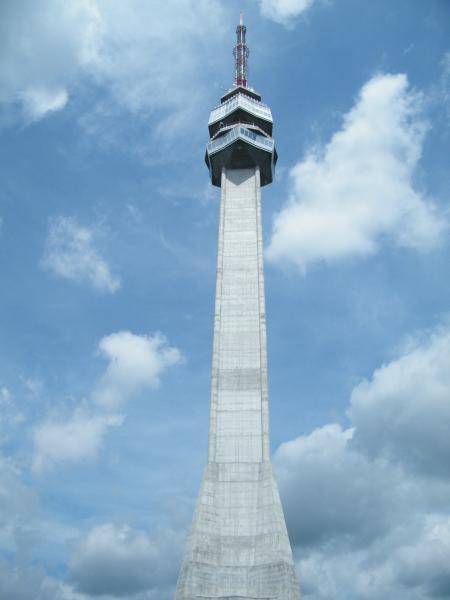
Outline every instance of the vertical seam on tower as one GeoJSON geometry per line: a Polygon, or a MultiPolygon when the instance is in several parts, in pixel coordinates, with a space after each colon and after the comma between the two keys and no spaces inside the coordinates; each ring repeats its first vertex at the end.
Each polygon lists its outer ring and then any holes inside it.
{"type": "Polygon", "coordinates": [[[259,167],[257,167],[255,181],[256,214],[257,226],[257,259],[258,263],[257,267],[258,279],[258,304],[260,355],[260,375],[261,397],[261,430],[262,452],[262,460],[267,461],[270,457],[270,451],[268,441],[268,385],[267,362],[266,339],[265,314],[264,282],[263,261],[262,225],[261,206],[260,174],[259,167]]]}
{"type": "Polygon", "coordinates": [[[262,360],[261,344],[262,340],[261,331],[261,305],[260,272],[261,265],[260,246],[260,233],[259,210],[258,180],[259,176],[259,167],[255,167],[254,188],[256,223],[256,247],[257,269],[257,288],[258,310],[258,325],[259,347],[259,357],[260,401],[261,438],[260,436],[261,446],[261,459],[264,463],[265,454],[264,433],[264,414],[263,391],[263,373],[262,369],[263,365],[262,360]]]}
{"type": "Polygon", "coordinates": [[[223,167],[221,177],[221,196],[217,266],[215,304],[215,310],[213,340],[212,374],[211,391],[210,422],[208,448],[208,462],[214,462],[216,457],[217,445],[217,408],[219,377],[220,334],[221,330],[222,312],[222,303],[221,299],[223,279],[224,239],[225,215],[226,179],[226,171],[223,167]]]}

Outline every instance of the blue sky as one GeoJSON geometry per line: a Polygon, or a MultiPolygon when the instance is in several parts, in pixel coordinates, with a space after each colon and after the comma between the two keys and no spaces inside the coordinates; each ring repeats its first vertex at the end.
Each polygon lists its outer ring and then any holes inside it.
{"type": "Polygon", "coordinates": [[[204,159],[208,114],[232,82],[232,49],[239,10],[244,10],[250,48],[250,82],[272,108],[279,159],[276,181],[263,191],[272,451],[304,598],[310,600],[442,600],[450,597],[450,329],[449,308],[450,4],[445,0],[240,0],[127,0],[3,1],[0,10],[0,282],[0,598],[7,600],[170,599],[206,456],[219,191],[210,185],[204,159]]]}

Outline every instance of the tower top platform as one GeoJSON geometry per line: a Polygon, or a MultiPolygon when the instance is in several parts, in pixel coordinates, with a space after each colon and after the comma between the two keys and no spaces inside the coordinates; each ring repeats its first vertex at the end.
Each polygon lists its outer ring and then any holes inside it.
{"type": "Polygon", "coordinates": [[[252,88],[245,86],[241,85],[237,85],[232,88],[226,92],[226,94],[221,97],[221,103],[224,103],[238,93],[242,93],[257,101],[261,101],[261,96],[252,88]]]}
{"type": "Polygon", "coordinates": [[[249,50],[246,44],[246,29],[242,14],[236,30],[237,40],[233,53],[235,60],[235,68],[234,85],[221,97],[220,102],[211,112],[208,122],[210,139],[206,149],[205,161],[209,169],[212,184],[220,188],[222,179],[221,174],[223,169],[250,169],[258,167],[260,172],[260,185],[264,186],[272,182],[277,156],[274,140],[272,138],[273,120],[270,108],[261,101],[261,95],[248,85],[248,64],[249,50]]]}

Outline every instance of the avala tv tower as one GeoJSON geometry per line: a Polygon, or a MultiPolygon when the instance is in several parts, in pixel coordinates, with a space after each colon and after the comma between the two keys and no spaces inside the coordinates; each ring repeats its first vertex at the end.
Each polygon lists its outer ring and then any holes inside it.
{"type": "Polygon", "coordinates": [[[300,595],[282,508],[270,461],[265,309],[261,212],[261,187],[272,182],[277,155],[272,134],[273,121],[270,108],[261,102],[261,96],[248,86],[247,76],[248,48],[246,44],[246,28],[241,14],[235,49],[235,84],[221,99],[221,103],[211,113],[208,124],[210,137],[205,156],[213,185],[221,188],[220,220],[216,287],[208,459],[177,585],[175,600],[299,600],[300,595]]]}

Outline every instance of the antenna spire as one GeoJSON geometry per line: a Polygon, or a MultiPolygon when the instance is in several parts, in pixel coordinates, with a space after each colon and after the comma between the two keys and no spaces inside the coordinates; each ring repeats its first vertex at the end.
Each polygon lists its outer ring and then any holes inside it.
{"type": "Polygon", "coordinates": [[[234,85],[247,87],[248,61],[249,53],[249,49],[246,44],[246,27],[244,24],[243,11],[240,14],[240,20],[236,30],[237,40],[233,53],[235,60],[235,68],[234,85]]]}

